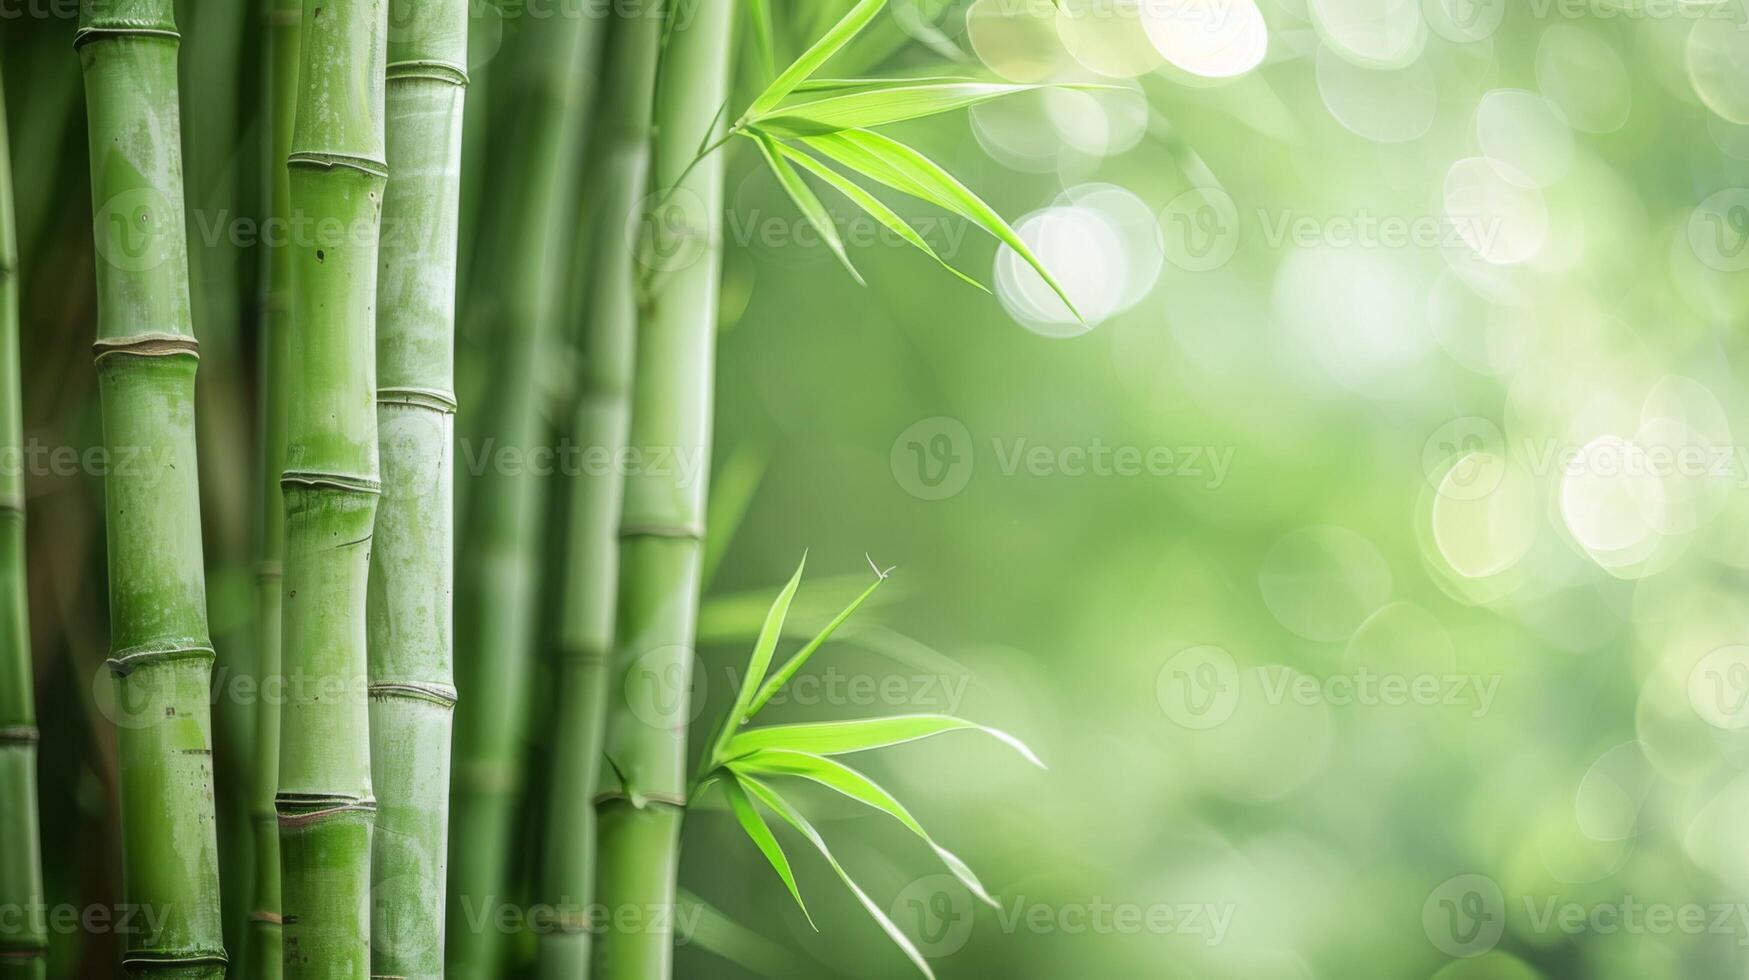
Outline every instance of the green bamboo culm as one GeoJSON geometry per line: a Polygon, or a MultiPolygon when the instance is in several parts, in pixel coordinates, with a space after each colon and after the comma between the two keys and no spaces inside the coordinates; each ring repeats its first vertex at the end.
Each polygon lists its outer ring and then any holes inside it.
{"type": "Polygon", "coordinates": [[[648,283],[637,337],[629,446],[663,448],[690,462],[684,467],[653,467],[627,475],[622,513],[618,611],[606,755],[619,780],[598,802],[600,861],[597,904],[607,915],[595,943],[596,977],[659,980],[671,974],[679,831],[686,803],[686,749],[690,683],[701,572],[722,228],[723,153],[697,158],[701,148],[715,141],[729,84],[732,3],[680,5],[687,17],[670,16],[656,86],[651,187],[656,211],[646,223],[642,258],[648,283]]]}
{"type": "Polygon", "coordinates": [[[379,493],[374,328],[381,211],[386,175],[384,132],[387,8],[380,0],[306,0],[302,24],[299,93],[288,162],[289,204],[296,226],[312,230],[291,241],[292,335],[286,371],[286,468],[282,480],[285,543],[281,649],[284,686],[276,809],[279,828],[285,977],[366,980],[370,973],[370,905],[372,834],[375,815],[368,730],[366,598],[372,536],[379,493]]]}
{"type": "MultiPolygon", "coordinates": [[[[0,907],[13,912],[0,923],[0,980],[41,980],[46,974],[47,934],[44,907],[36,781],[38,736],[34,706],[34,675],[30,652],[27,614],[23,472],[19,466],[0,467],[0,843],[0,907]]],[[[15,223],[4,93],[0,88],[0,454],[13,459],[22,448],[21,367],[19,348],[18,250],[15,223]]]]}
{"type": "Polygon", "coordinates": [[[164,928],[125,935],[123,965],[134,977],[219,978],[225,970],[215,825],[210,684],[214,653],[208,636],[195,436],[194,383],[199,350],[191,328],[176,65],[179,38],[169,0],[85,0],[75,41],[87,87],[98,302],[96,355],[105,443],[111,459],[133,462],[112,467],[105,480],[111,640],[122,838],[124,903],[164,913],[164,928]]]}
{"type": "MultiPolygon", "coordinates": [[[[289,358],[292,254],[287,241],[277,233],[265,243],[259,358],[260,429],[263,459],[259,523],[257,589],[257,673],[261,693],[256,710],[255,762],[251,784],[251,805],[256,828],[247,975],[258,980],[279,980],[283,958],[278,814],[275,804],[278,780],[281,703],[285,689],[281,681],[281,613],[283,582],[284,502],[279,483],[285,467],[286,413],[284,372],[289,358]]],[[[265,198],[272,226],[282,230],[290,225],[289,172],[283,161],[290,155],[299,76],[301,0],[268,0],[265,15],[267,154],[265,198]]]]}
{"type": "Polygon", "coordinates": [[[454,333],[458,208],[468,17],[467,0],[391,0],[386,99],[387,154],[391,174],[384,201],[377,355],[379,443],[383,480],[370,567],[369,636],[371,765],[378,806],[372,861],[372,968],[374,976],[435,979],[443,976],[449,780],[453,705],[452,649],[454,429],[454,333]]]}
{"type": "MultiPolygon", "coordinates": [[[[594,896],[596,825],[593,801],[600,767],[618,579],[618,534],[623,484],[619,472],[570,474],[570,521],[556,679],[555,731],[539,902],[562,912],[556,922],[537,936],[537,976],[543,980],[575,980],[588,975],[591,939],[587,912],[594,896]]],[[[624,240],[628,222],[646,187],[653,87],[662,21],[654,10],[632,11],[612,22],[606,39],[603,74],[584,174],[589,192],[582,206],[585,241],[580,249],[579,378],[571,425],[572,442],[616,459],[627,438],[637,309],[635,261],[624,240]]]]}
{"type": "Polygon", "coordinates": [[[502,934],[495,912],[509,900],[510,868],[527,727],[545,482],[529,465],[546,431],[540,380],[550,355],[573,228],[567,218],[581,143],[583,112],[599,49],[600,17],[578,12],[541,20],[528,17],[493,63],[494,105],[507,107],[505,137],[493,143],[517,151],[496,157],[487,181],[501,192],[486,216],[492,248],[478,251],[471,328],[493,352],[475,433],[480,437],[465,457],[484,465],[472,474],[460,549],[467,557],[458,574],[457,704],[452,788],[446,975],[459,980],[494,980],[501,975],[502,934]]]}

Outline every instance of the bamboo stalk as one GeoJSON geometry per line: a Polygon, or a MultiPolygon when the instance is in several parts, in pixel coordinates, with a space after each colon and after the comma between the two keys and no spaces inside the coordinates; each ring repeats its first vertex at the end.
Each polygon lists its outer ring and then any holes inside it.
{"type": "Polygon", "coordinates": [[[388,48],[386,144],[392,176],[386,189],[379,303],[377,408],[383,481],[371,567],[369,610],[372,774],[379,805],[373,853],[372,957],[374,975],[404,978],[439,978],[443,975],[449,779],[453,708],[452,633],[454,434],[454,331],[458,209],[468,16],[467,0],[391,0],[390,17],[397,28],[388,48]]]}
{"type": "MultiPolygon", "coordinates": [[[[182,91],[189,94],[183,105],[187,206],[192,213],[189,268],[193,319],[200,329],[202,370],[197,377],[195,414],[200,455],[205,550],[210,582],[246,573],[250,560],[249,544],[251,468],[237,463],[249,457],[249,382],[241,353],[242,255],[227,227],[241,212],[239,144],[239,98],[248,2],[193,5],[185,9],[180,63],[182,91]]],[[[255,871],[251,790],[256,730],[253,698],[218,696],[213,705],[215,788],[225,946],[239,965],[249,956],[245,941],[255,871]]],[[[233,680],[252,675],[259,650],[254,635],[220,629],[214,639],[221,690],[234,693],[233,680]]],[[[221,608],[230,590],[213,589],[211,622],[244,621],[221,608]]]]}
{"type": "MultiPolygon", "coordinates": [[[[594,898],[596,823],[592,799],[597,787],[604,730],[618,578],[618,533],[623,483],[619,472],[571,474],[564,611],[560,625],[551,780],[540,901],[562,913],[537,939],[537,976],[546,980],[571,980],[588,975],[591,940],[586,912],[594,898]]],[[[582,283],[578,389],[570,429],[576,445],[617,458],[627,439],[637,312],[635,261],[624,240],[626,224],[646,187],[653,89],[662,20],[652,11],[633,11],[610,25],[585,174],[588,189],[582,222],[587,239],[580,252],[578,280],[582,283]]]]}
{"type": "MultiPolygon", "coordinates": [[[[0,980],[41,980],[46,974],[47,934],[43,889],[37,787],[37,733],[34,703],[34,674],[30,654],[26,586],[23,472],[18,466],[0,467],[0,843],[0,908],[14,910],[0,925],[0,980]]],[[[19,349],[18,245],[16,235],[4,93],[0,88],[0,455],[11,457],[22,449],[21,367],[19,349]]]]}
{"type": "Polygon", "coordinates": [[[529,20],[499,55],[493,78],[494,104],[512,107],[504,145],[517,149],[487,181],[502,194],[490,217],[498,223],[492,251],[479,253],[480,277],[471,293],[481,322],[474,328],[489,338],[495,356],[478,415],[481,438],[469,456],[483,460],[466,503],[458,599],[458,691],[455,734],[446,975],[457,978],[498,978],[502,935],[493,913],[506,901],[516,808],[521,796],[523,743],[527,722],[545,480],[533,473],[534,451],[545,433],[539,380],[550,351],[571,230],[567,221],[583,112],[588,105],[582,83],[593,76],[600,20],[583,9],[552,20],[529,20]]]}
{"type": "MultiPolygon", "coordinates": [[[[281,612],[283,583],[284,503],[279,482],[284,469],[286,434],[284,373],[289,355],[291,263],[290,245],[276,237],[265,242],[259,378],[263,456],[257,596],[257,672],[260,693],[256,713],[255,763],[251,783],[251,806],[256,830],[248,954],[249,976],[261,980],[278,980],[282,973],[283,947],[280,890],[279,826],[275,798],[278,782],[281,711],[281,612]]],[[[290,217],[289,170],[284,164],[291,150],[299,68],[301,3],[297,0],[268,0],[266,15],[267,214],[279,230],[288,226],[290,217]]]]}
{"type": "Polygon", "coordinates": [[[164,911],[164,929],[126,935],[123,966],[138,976],[219,977],[225,966],[216,844],[209,676],[215,659],[207,628],[195,434],[194,385],[199,349],[191,330],[176,68],[178,41],[170,0],[85,0],[75,41],[85,75],[97,249],[98,336],[96,352],[106,448],[115,464],[106,477],[112,671],[118,679],[117,731],[125,903],[164,911]]]}
{"type": "Polygon", "coordinates": [[[596,943],[597,976],[645,980],[670,976],[679,830],[686,802],[686,739],[705,509],[723,202],[723,154],[697,159],[699,148],[713,142],[729,87],[732,4],[701,4],[672,19],[657,75],[652,180],[665,209],[645,226],[656,240],[642,253],[654,268],[638,333],[629,445],[664,450],[691,461],[688,467],[648,468],[627,476],[622,517],[619,596],[613,680],[624,701],[615,704],[608,723],[607,754],[621,779],[618,788],[599,799],[600,902],[609,917],[596,943]]]}
{"type": "Polygon", "coordinates": [[[280,829],[285,976],[296,978],[367,978],[370,971],[370,869],[374,815],[368,730],[366,598],[370,551],[379,490],[376,429],[374,322],[382,197],[386,180],[384,132],[387,8],[377,0],[307,0],[304,8],[299,93],[288,165],[290,211],[308,231],[291,241],[293,339],[286,369],[285,537],[282,650],[285,683],[276,805],[280,829]]]}

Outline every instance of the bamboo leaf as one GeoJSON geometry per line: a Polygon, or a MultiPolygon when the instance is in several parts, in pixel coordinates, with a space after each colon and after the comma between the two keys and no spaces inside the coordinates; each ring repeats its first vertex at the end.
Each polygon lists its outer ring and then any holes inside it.
{"type": "Polygon", "coordinates": [[[761,83],[768,84],[776,77],[775,51],[770,0],[747,0],[747,10],[749,21],[749,32],[751,36],[761,83]]]}
{"type": "Polygon", "coordinates": [[[833,160],[888,186],[941,207],[976,223],[1012,249],[1030,264],[1080,320],[1080,314],[1065,291],[1026,244],[997,213],[944,169],[910,147],[883,135],[865,130],[845,130],[825,135],[804,137],[802,142],[833,160]]]}
{"type": "Polygon", "coordinates": [[[885,77],[827,78],[812,78],[798,84],[791,94],[826,92],[842,93],[851,91],[891,87],[897,85],[914,85],[936,83],[976,83],[983,80],[970,76],[916,76],[899,78],[885,77]]]}
{"type": "Polygon", "coordinates": [[[761,129],[780,137],[818,135],[848,129],[862,129],[929,116],[977,104],[1001,97],[1047,87],[1035,84],[1015,84],[969,81],[951,81],[920,84],[896,83],[883,87],[863,89],[780,107],[749,120],[761,129]]]}
{"type": "Polygon", "coordinates": [[[750,721],[799,670],[807,661],[830,637],[879,587],[887,578],[882,574],[850,604],[825,626],[821,631],[765,681],[747,707],[742,722],[750,721]]]}
{"type": "Polygon", "coordinates": [[[980,731],[1015,749],[1028,761],[1041,768],[1046,768],[1041,760],[1020,740],[999,730],[949,715],[920,714],[834,722],[806,723],[763,727],[742,732],[727,742],[725,759],[737,759],[761,750],[780,749],[820,755],[838,755],[897,745],[949,732],[965,730],[980,731]]]}
{"type": "Polygon", "coordinates": [[[812,927],[818,930],[804,901],[801,896],[790,865],[780,845],[736,778],[730,777],[722,780],[722,786],[731,808],[744,831],[764,855],[783,881],[812,927]]]}
{"type": "Polygon", "coordinates": [[[767,785],[752,777],[742,777],[747,791],[780,816],[812,843],[881,928],[929,980],[935,980],[933,972],[913,943],[851,877],[831,852],[824,840],[811,823],[767,785]]]}
{"type": "Polygon", "coordinates": [[[981,290],[989,292],[984,285],[946,262],[911,225],[893,211],[888,206],[859,185],[811,157],[782,143],[778,143],[779,150],[789,159],[800,165],[833,187],[904,240],[922,251],[955,276],[981,290]]]}
{"type": "Polygon", "coordinates": [[[726,734],[734,731],[766,676],[789,609],[802,577],[806,562],[805,553],[795,572],[769,609],[749,662],[748,671],[737,694],[736,702],[724,730],[726,734]]]}
{"type": "Polygon", "coordinates": [[[768,165],[794,203],[859,285],[867,284],[851,262],[831,215],[783,154],[774,139],[762,131],[755,129],[748,132],[759,146],[768,165]]]}
{"type": "Polygon", "coordinates": [[[677,900],[683,914],[676,916],[676,937],[678,941],[703,949],[740,966],[756,976],[803,976],[819,972],[819,963],[801,957],[787,948],[736,922],[719,909],[683,887],[677,891],[677,900]]]}
{"type": "Polygon", "coordinates": [[[749,115],[761,114],[771,109],[822,66],[872,21],[884,6],[887,0],[860,0],[852,9],[794,62],[779,75],[754,102],[749,111],[749,115]]]}
{"type": "Polygon", "coordinates": [[[755,753],[729,767],[738,774],[749,772],[805,778],[832,789],[849,798],[891,815],[928,845],[956,877],[978,898],[994,908],[998,905],[966,863],[935,841],[905,807],[889,792],[866,775],[834,760],[815,755],[784,750],[770,750],[755,753]]]}

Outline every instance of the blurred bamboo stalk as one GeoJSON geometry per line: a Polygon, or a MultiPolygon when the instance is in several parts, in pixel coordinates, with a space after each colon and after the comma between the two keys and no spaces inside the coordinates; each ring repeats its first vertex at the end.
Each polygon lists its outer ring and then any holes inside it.
{"type": "Polygon", "coordinates": [[[184,3],[181,89],[189,95],[183,108],[188,196],[192,313],[200,335],[202,367],[196,385],[196,425],[200,452],[203,525],[209,572],[209,621],[213,625],[220,694],[213,705],[216,800],[225,942],[238,970],[243,962],[254,871],[250,788],[256,733],[254,699],[236,696],[235,680],[254,675],[258,643],[248,631],[221,624],[245,624],[251,616],[226,599],[244,594],[224,586],[245,581],[250,560],[251,467],[238,463],[251,458],[248,372],[240,351],[245,307],[243,253],[235,232],[243,218],[240,178],[254,158],[242,152],[239,115],[243,53],[248,47],[249,3],[184,3]]]}
{"type": "Polygon", "coordinates": [[[669,22],[656,83],[651,186],[660,197],[647,223],[641,257],[650,268],[637,337],[629,446],[658,448],[692,461],[692,467],[655,468],[627,475],[621,527],[620,579],[614,663],[609,690],[622,692],[609,717],[606,750],[620,785],[599,799],[599,902],[614,920],[596,941],[596,976],[648,980],[670,976],[680,826],[685,806],[689,689],[702,568],[702,542],[711,426],[714,354],[723,210],[723,153],[697,156],[715,140],[728,94],[733,4],[701,4],[669,22]],[[646,913],[635,929],[619,929],[622,909],[646,913]]]}
{"type": "Polygon", "coordinates": [[[291,246],[293,336],[286,368],[286,468],[282,481],[285,538],[282,647],[284,686],[276,809],[279,818],[285,976],[296,978],[368,978],[370,971],[370,871],[375,802],[372,791],[367,694],[367,586],[373,527],[379,497],[374,328],[382,201],[386,180],[384,133],[387,7],[376,0],[307,0],[302,25],[301,71],[288,167],[289,202],[295,230],[291,246]]]}
{"type": "Polygon", "coordinates": [[[216,844],[209,682],[214,656],[207,630],[194,403],[198,345],[192,337],[176,65],[179,39],[169,0],[85,0],[75,41],[86,79],[99,297],[96,353],[107,450],[118,463],[105,477],[112,637],[109,666],[118,679],[117,713],[125,901],[133,906],[165,910],[163,929],[127,935],[123,964],[139,976],[220,977],[225,967],[216,844]]]}
{"type": "MultiPolygon", "coordinates": [[[[25,554],[25,492],[21,467],[0,467],[0,679],[0,806],[0,907],[18,911],[0,922],[0,980],[39,980],[46,975],[47,933],[43,891],[37,785],[37,744],[39,739],[34,704],[35,681],[29,641],[25,554]]],[[[3,91],[0,87],[0,454],[10,459],[23,445],[18,279],[19,257],[15,226],[8,136],[3,91]]]]}
{"type": "Polygon", "coordinates": [[[443,975],[449,779],[454,703],[452,652],[454,429],[454,330],[463,106],[465,97],[468,8],[466,0],[392,0],[386,108],[387,149],[391,175],[383,203],[382,276],[378,283],[378,440],[384,478],[370,569],[370,757],[379,807],[372,862],[372,970],[378,976],[440,979],[443,975]]]}
{"type": "MultiPolygon", "coordinates": [[[[563,543],[565,578],[558,650],[554,736],[551,742],[551,782],[538,901],[564,912],[537,936],[537,976],[546,980],[571,980],[588,975],[591,939],[586,913],[594,894],[596,825],[593,801],[600,767],[617,590],[618,532],[623,485],[619,472],[569,474],[569,539],[563,543]]],[[[647,176],[653,90],[662,21],[653,8],[623,15],[610,24],[585,176],[589,190],[581,207],[584,242],[575,263],[580,284],[578,386],[569,429],[575,445],[618,459],[627,439],[637,314],[635,259],[624,238],[628,219],[643,197],[647,176]]]]}
{"type": "Polygon", "coordinates": [[[473,428],[479,443],[463,450],[463,462],[474,467],[463,525],[458,605],[457,705],[452,786],[446,976],[489,979],[500,975],[501,937],[492,914],[507,898],[513,830],[522,793],[522,754],[527,722],[545,481],[530,465],[543,434],[543,378],[563,292],[577,160],[599,45],[600,18],[584,8],[567,8],[550,19],[528,19],[510,39],[493,72],[494,104],[505,111],[493,120],[493,143],[513,151],[494,156],[486,186],[500,190],[486,216],[492,248],[478,253],[469,312],[473,331],[487,339],[494,357],[473,428]]]}
{"type": "MultiPolygon", "coordinates": [[[[257,980],[276,980],[281,976],[283,956],[278,818],[275,803],[278,781],[281,704],[283,696],[281,653],[282,562],[284,547],[284,503],[279,481],[285,466],[286,398],[284,375],[289,357],[292,253],[288,243],[274,238],[263,242],[261,333],[258,355],[261,456],[258,529],[256,678],[261,695],[257,700],[251,803],[256,830],[246,975],[257,980]]],[[[290,217],[288,156],[291,150],[299,68],[301,6],[299,0],[267,0],[265,15],[266,215],[278,228],[288,227],[290,217]]]]}

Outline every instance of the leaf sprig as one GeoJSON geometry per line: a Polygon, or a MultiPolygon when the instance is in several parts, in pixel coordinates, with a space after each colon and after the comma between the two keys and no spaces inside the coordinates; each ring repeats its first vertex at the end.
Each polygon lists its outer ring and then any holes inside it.
{"type": "Polygon", "coordinates": [[[913,943],[853,879],[834,856],[816,828],[767,782],[774,779],[798,779],[816,783],[896,820],[929,847],[953,875],[981,900],[993,906],[998,904],[965,862],[938,843],[893,795],[868,776],[834,757],[906,743],[954,731],[979,731],[1011,747],[1025,759],[1043,769],[1043,763],[1024,743],[1005,732],[950,715],[926,714],[745,728],[797,672],[888,578],[888,571],[875,566],[876,580],[775,671],[770,668],[806,566],[806,556],[772,603],[761,627],[733,706],[721,721],[691,795],[700,798],[708,787],[720,785],[740,826],[770,864],[813,926],[787,856],[759,809],[762,804],[813,844],[877,923],[927,978],[935,975],[913,943]]]}
{"type": "MultiPolygon", "coordinates": [[[[837,259],[860,285],[865,281],[852,262],[829,211],[798,171],[798,166],[841,194],[860,210],[966,282],[988,291],[981,283],[948,264],[906,221],[872,194],[815,157],[821,157],[851,172],[946,210],[982,228],[1027,261],[1079,319],[1080,315],[1064,289],[1010,225],[991,207],[933,160],[903,143],[872,131],[873,127],[935,115],[1046,86],[944,76],[895,80],[814,78],[816,72],[875,19],[888,0],[862,0],[797,59],[775,77],[711,149],[738,135],[755,142],[773,175],[837,259]]],[[[761,61],[769,56],[769,36],[754,30],[761,61]]],[[[769,13],[764,11],[754,18],[757,26],[769,13]]]]}

